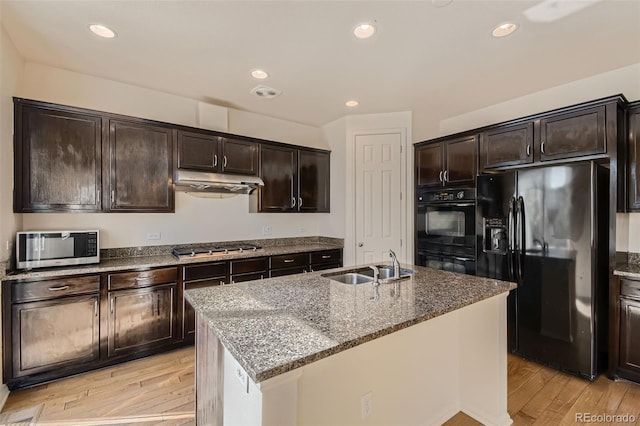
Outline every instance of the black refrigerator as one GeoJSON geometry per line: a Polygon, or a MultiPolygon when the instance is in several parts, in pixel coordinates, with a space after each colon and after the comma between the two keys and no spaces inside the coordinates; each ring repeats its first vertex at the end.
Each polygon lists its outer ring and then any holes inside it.
{"type": "Polygon", "coordinates": [[[517,282],[518,288],[510,293],[508,300],[508,346],[510,351],[537,362],[593,380],[601,369],[606,366],[607,344],[608,235],[609,231],[608,206],[609,169],[592,162],[508,171],[496,174],[479,176],[477,180],[477,275],[517,282]]]}

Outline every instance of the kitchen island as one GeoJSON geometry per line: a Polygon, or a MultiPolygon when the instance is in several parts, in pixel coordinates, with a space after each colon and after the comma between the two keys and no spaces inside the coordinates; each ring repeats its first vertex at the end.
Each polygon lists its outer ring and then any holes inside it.
{"type": "MultiPolygon", "coordinates": [[[[414,272],[410,278],[374,287],[370,284],[348,285],[324,277],[335,270],[188,291],[186,296],[197,313],[196,350],[196,395],[198,424],[215,425],[249,424],[254,425],[439,424],[461,411],[486,424],[507,425],[511,423],[507,408],[506,296],[516,286],[512,283],[412,266],[414,272]]],[[[355,268],[341,268],[345,272],[355,268]]]]}

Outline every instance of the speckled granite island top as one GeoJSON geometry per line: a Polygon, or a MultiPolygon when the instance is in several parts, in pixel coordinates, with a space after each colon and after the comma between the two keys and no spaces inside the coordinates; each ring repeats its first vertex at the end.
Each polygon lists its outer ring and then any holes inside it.
{"type": "Polygon", "coordinates": [[[617,266],[614,271],[614,275],[622,276],[631,278],[640,279],[640,263],[628,263],[623,265],[617,266]]]}
{"type": "MultiPolygon", "coordinates": [[[[222,343],[256,383],[270,378],[377,338],[516,288],[514,283],[459,274],[416,266],[409,266],[415,271],[411,278],[391,284],[381,284],[378,288],[378,299],[374,298],[375,288],[370,284],[348,285],[323,277],[328,271],[295,275],[186,291],[186,297],[198,314],[202,315],[222,343]]],[[[346,272],[355,268],[340,268],[346,272]]]]}

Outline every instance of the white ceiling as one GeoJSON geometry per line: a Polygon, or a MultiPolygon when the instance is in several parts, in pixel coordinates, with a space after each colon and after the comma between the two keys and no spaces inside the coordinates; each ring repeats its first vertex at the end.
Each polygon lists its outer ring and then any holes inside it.
{"type": "Polygon", "coordinates": [[[1,1],[3,25],[19,52],[27,60],[300,123],[319,126],[348,114],[412,111],[417,121],[423,113],[445,118],[628,65],[640,62],[640,0],[603,1],[548,24],[528,21],[522,12],[541,1],[505,1],[455,0],[447,7],[438,7],[431,1],[134,1],[1,1]],[[360,22],[376,20],[377,33],[368,40],[357,40],[351,30],[360,22]],[[496,39],[489,35],[494,25],[514,20],[521,28],[508,38],[496,39]],[[104,23],[116,31],[119,37],[111,40],[101,39],[88,32],[89,23],[104,23]],[[283,91],[276,99],[262,99],[248,93],[256,84],[264,84],[283,91]],[[259,82],[248,74],[257,67],[269,71],[269,79],[259,82]],[[353,110],[343,104],[352,97],[361,103],[353,110]]]}

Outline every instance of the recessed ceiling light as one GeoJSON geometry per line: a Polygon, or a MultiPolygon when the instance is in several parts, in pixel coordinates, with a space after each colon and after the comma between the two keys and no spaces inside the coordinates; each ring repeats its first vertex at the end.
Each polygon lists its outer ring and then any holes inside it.
{"type": "Polygon", "coordinates": [[[99,24],[90,24],[89,27],[90,31],[99,36],[105,38],[114,38],[116,35],[114,31],[107,27],[103,25],[99,24]]]}
{"type": "Polygon", "coordinates": [[[354,28],[353,32],[356,37],[362,39],[368,38],[370,37],[375,33],[376,29],[374,25],[372,24],[366,23],[362,23],[354,28]]]}
{"type": "Polygon", "coordinates": [[[502,37],[507,36],[511,34],[518,29],[518,25],[517,24],[508,22],[509,23],[504,23],[500,25],[499,25],[492,30],[492,35],[495,37],[502,37]]]}
{"type": "Polygon", "coordinates": [[[355,100],[350,100],[344,103],[348,107],[354,107],[359,105],[359,102],[355,100]]]}
{"type": "Polygon", "coordinates": [[[260,69],[256,69],[251,72],[252,77],[256,79],[265,79],[270,75],[265,71],[260,69]]]}

